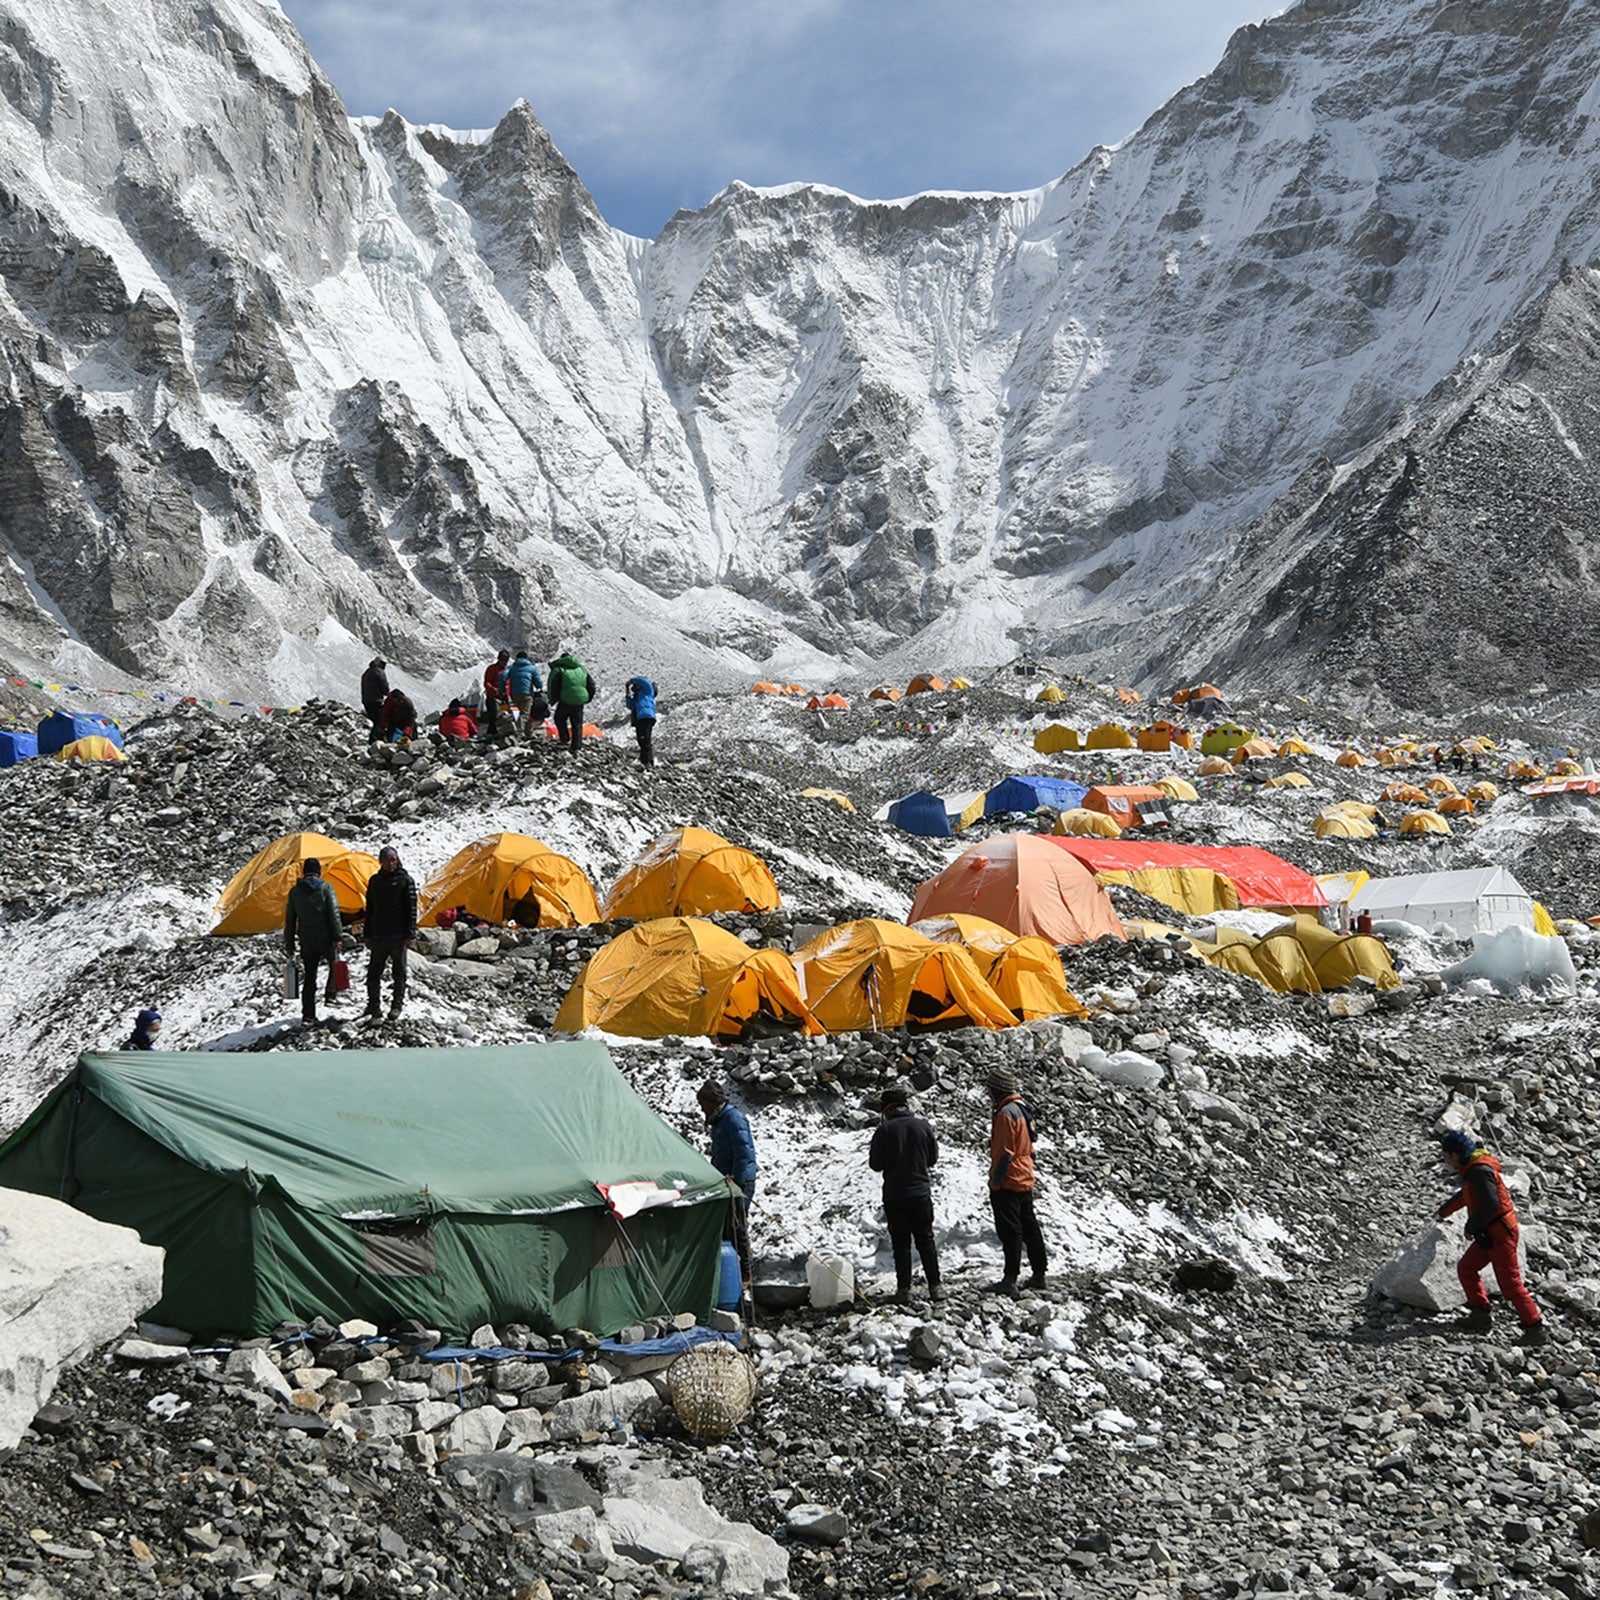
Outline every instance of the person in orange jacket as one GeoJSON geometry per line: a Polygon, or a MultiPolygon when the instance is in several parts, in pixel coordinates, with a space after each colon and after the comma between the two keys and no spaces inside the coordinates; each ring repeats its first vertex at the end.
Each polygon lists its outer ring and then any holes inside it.
{"type": "Polygon", "coordinates": [[[990,1156],[989,1191],[992,1211],[1003,1254],[1003,1277],[983,1291],[1016,1298],[1023,1251],[1026,1247],[1031,1274],[1026,1287],[1036,1290],[1045,1287],[1047,1258],[1042,1232],[1033,1208],[1035,1179],[1031,1114],[1022,1099],[1016,1077],[1006,1069],[995,1068],[986,1081],[993,1108],[989,1148],[990,1156]]]}
{"type": "Polygon", "coordinates": [[[1520,1223],[1498,1162],[1474,1136],[1454,1129],[1440,1140],[1445,1160],[1462,1178],[1461,1190],[1437,1209],[1438,1221],[1464,1208],[1467,1212],[1466,1233],[1471,1242],[1456,1268],[1470,1309],[1463,1325],[1465,1331],[1488,1332],[1492,1324],[1489,1297],[1480,1274],[1491,1264],[1503,1298],[1513,1308],[1523,1328],[1523,1344],[1545,1344],[1547,1336],[1539,1310],[1523,1280],[1517,1258],[1520,1223]]]}

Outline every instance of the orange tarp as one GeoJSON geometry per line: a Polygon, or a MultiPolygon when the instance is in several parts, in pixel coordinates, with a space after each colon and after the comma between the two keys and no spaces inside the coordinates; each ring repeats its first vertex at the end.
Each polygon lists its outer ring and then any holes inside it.
{"type": "Polygon", "coordinates": [[[939,875],[918,885],[910,920],[964,913],[980,916],[1017,934],[1040,936],[1055,945],[1081,944],[1105,935],[1121,939],[1127,937],[1113,905],[1088,868],[1038,835],[1004,834],[970,847],[939,875]]]}

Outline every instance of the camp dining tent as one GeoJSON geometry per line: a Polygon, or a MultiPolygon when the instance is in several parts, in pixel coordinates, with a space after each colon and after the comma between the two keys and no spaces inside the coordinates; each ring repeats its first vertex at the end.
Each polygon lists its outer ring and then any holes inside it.
{"type": "Polygon", "coordinates": [[[1480,932],[1498,932],[1511,927],[1535,929],[1534,899],[1504,866],[1486,867],[1368,879],[1349,899],[1348,910],[1352,917],[1365,913],[1375,920],[1393,920],[1415,924],[1430,929],[1442,923],[1463,939],[1480,932]]]}
{"type": "Polygon", "coordinates": [[[251,1054],[136,1052],[83,1056],[64,1082],[0,1149],[0,1185],[54,1196],[167,1250],[162,1297],[151,1313],[157,1321],[204,1333],[267,1334],[281,1322],[366,1317],[382,1327],[409,1316],[458,1338],[486,1323],[520,1322],[547,1333],[578,1325],[606,1335],[665,1308],[706,1316],[713,1304],[727,1189],[713,1168],[634,1093],[598,1041],[475,1048],[406,1048],[251,1054]],[[610,1209],[599,1185],[652,1182],[663,1201],[623,1221],[610,1209]]]}

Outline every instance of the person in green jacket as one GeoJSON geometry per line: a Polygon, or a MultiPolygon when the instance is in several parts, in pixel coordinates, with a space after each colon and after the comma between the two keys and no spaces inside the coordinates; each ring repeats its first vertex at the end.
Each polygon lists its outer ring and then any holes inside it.
{"type": "Polygon", "coordinates": [[[319,966],[333,959],[343,931],[335,890],[322,878],[320,860],[308,857],[303,864],[301,877],[287,896],[284,929],[284,952],[287,957],[294,956],[297,937],[302,965],[301,998],[303,1021],[309,1025],[317,1022],[316,1004],[319,966]]]}
{"type": "Polygon", "coordinates": [[[595,694],[595,685],[592,677],[569,649],[550,662],[549,695],[560,744],[574,753],[581,747],[584,719],[584,708],[595,694]]]}

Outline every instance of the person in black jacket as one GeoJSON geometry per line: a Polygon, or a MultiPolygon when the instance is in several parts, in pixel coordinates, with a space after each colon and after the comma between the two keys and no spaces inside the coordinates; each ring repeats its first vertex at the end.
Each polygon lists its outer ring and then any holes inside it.
{"type": "Polygon", "coordinates": [[[881,1121],[874,1133],[869,1152],[870,1169],[883,1173],[883,1202],[898,1282],[894,1302],[905,1305],[911,1299],[913,1241],[920,1256],[931,1299],[943,1299],[933,1222],[933,1206],[930,1170],[937,1162],[937,1140],[929,1123],[909,1111],[910,1091],[901,1083],[883,1091],[881,1121]]]}
{"type": "Polygon", "coordinates": [[[137,1014],[135,1029],[123,1049],[131,1051],[152,1051],[155,1047],[157,1037],[161,1031],[163,1019],[160,1011],[153,1008],[145,1008],[137,1014]]]}
{"type": "Polygon", "coordinates": [[[290,890],[286,900],[283,946],[286,956],[293,957],[297,938],[303,968],[301,982],[302,1019],[307,1024],[316,1024],[317,979],[319,966],[332,960],[342,934],[342,923],[335,890],[322,878],[320,860],[308,857],[303,861],[301,877],[290,890]]]}
{"type": "Polygon", "coordinates": [[[393,967],[393,986],[389,1016],[392,1021],[402,1014],[407,983],[407,950],[418,924],[418,890],[413,878],[401,865],[398,849],[387,845],[379,854],[379,869],[368,882],[363,937],[369,951],[366,1018],[380,1017],[381,985],[385,965],[393,967]]]}
{"type": "Polygon", "coordinates": [[[363,674],[360,685],[362,705],[371,725],[369,742],[379,738],[383,708],[390,691],[386,673],[386,660],[380,656],[373,659],[363,674]]]}

